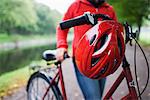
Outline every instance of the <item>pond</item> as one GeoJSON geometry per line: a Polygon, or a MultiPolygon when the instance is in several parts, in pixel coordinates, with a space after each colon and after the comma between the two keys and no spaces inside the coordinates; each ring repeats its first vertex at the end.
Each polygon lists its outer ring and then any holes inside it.
{"type": "Polygon", "coordinates": [[[26,65],[30,64],[31,61],[38,60],[42,59],[42,52],[48,49],[55,49],[56,45],[55,47],[55,44],[51,44],[53,45],[48,45],[33,47],[28,48],[24,49],[17,49],[6,51],[0,52],[0,75],[1,75],[8,72],[18,69],[25,66],[26,65]]]}

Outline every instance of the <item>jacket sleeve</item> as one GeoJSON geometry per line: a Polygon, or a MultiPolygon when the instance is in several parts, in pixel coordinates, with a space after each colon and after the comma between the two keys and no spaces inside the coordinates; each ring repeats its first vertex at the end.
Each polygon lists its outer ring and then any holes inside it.
{"type": "MultiPolygon", "coordinates": [[[[56,36],[57,48],[62,48],[60,47],[64,48],[68,48],[67,40],[67,36],[69,29],[61,30],[60,26],[58,25],[56,29],[56,36]]],[[[76,4],[74,3],[72,4],[71,4],[67,11],[64,15],[62,21],[65,20],[73,18],[73,12],[76,7],[76,4]]]]}

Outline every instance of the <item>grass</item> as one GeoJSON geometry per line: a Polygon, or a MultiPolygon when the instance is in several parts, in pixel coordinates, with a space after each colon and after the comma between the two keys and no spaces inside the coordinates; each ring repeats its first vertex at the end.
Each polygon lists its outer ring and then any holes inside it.
{"type": "MultiPolygon", "coordinates": [[[[27,40],[40,39],[49,39],[51,35],[47,34],[43,35],[36,34],[26,35],[20,35],[18,34],[10,35],[3,33],[5,34],[0,34],[0,43],[11,42],[22,41],[27,40]]],[[[53,37],[55,34],[52,34],[53,37]]]]}
{"type": "Polygon", "coordinates": [[[13,91],[22,86],[26,84],[27,81],[29,76],[29,72],[28,67],[25,67],[20,69],[4,74],[1,76],[0,77],[0,97],[11,94],[13,91]]]}
{"type": "MultiPolygon", "coordinates": [[[[55,40],[56,38],[56,37],[55,33],[51,34],[46,34],[42,35],[38,34],[24,35],[15,34],[11,35],[9,35],[5,33],[0,33],[0,43],[14,42],[18,41],[31,40],[35,40],[44,39],[53,40],[51,39],[55,40]]],[[[68,40],[69,40],[73,38],[73,34],[68,34],[68,40]]]]}
{"type": "Polygon", "coordinates": [[[27,82],[30,76],[34,71],[33,70],[29,70],[29,66],[38,66],[36,65],[42,66],[46,66],[46,62],[43,60],[38,60],[36,61],[31,61],[31,63],[27,66],[11,72],[9,72],[0,76],[0,98],[7,95],[10,95],[14,92],[19,88],[23,86],[26,86],[27,84],[27,82]]]}

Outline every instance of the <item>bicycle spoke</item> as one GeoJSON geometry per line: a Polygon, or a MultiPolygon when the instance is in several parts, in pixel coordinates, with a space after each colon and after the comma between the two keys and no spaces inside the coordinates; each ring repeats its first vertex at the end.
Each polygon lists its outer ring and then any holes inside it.
{"type": "MultiPolygon", "coordinates": [[[[30,99],[28,100],[42,100],[43,96],[46,92],[49,86],[49,83],[42,79],[38,78],[37,78],[33,80],[30,86],[31,90],[30,91],[30,99]]],[[[45,96],[44,100],[56,100],[56,96],[55,98],[56,93],[53,93],[53,91],[51,87],[47,93],[46,98],[45,96]]]]}
{"type": "Polygon", "coordinates": [[[35,97],[35,100],[39,100],[40,99],[40,96],[38,95],[38,88],[37,88],[38,87],[38,85],[34,85],[35,81],[32,83],[33,91],[31,91],[31,94],[34,94],[34,96],[33,95],[31,100],[34,100],[34,97],[35,97]],[[36,89],[37,89],[37,90],[36,89]]]}

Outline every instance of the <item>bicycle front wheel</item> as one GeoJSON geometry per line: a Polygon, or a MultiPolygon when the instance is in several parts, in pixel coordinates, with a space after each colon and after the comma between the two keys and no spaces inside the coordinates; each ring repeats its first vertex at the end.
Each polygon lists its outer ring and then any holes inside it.
{"type": "MultiPolygon", "coordinates": [[[[45,94],[47,90],[50,85],[50,83],[52,79],[52,78],[44,74],[39,71],[40,72],[36,72],[33,74],[32,75],[29,80],[27,86],[27,96],[28,100],[42,100],[44,96],[44,94],[45,94]]],[[[57,85],[58,84],[53,84],[50,88],[45,97],[44,100],[62,100],[62,97],[59,89],[57,85]]]]}

